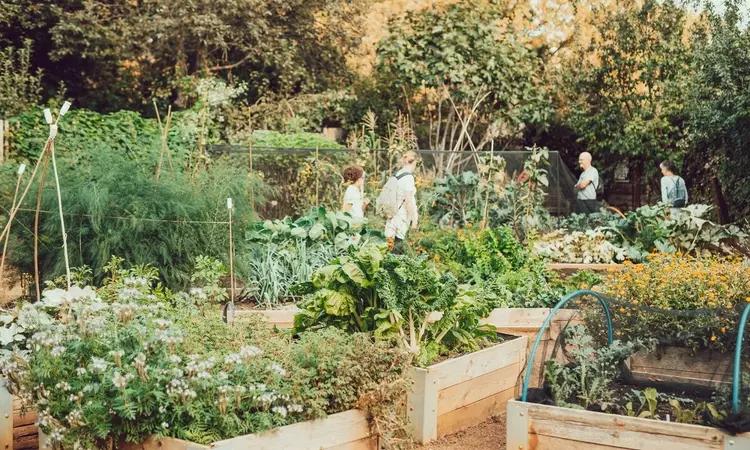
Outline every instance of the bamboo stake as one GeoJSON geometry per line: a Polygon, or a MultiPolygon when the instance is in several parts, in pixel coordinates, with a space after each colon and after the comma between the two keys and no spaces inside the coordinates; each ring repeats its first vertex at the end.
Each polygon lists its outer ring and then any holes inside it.
{"type": "Polygon", "coordinates": [[[254,192],[253,167],[253,143],[252,122],[252,118],[248,119],[249,132],[250,130],[249,147],[249,160],[250,192],[250,196],[251,208],[253,212],[253,215],[255,215],[254,192]]]}
{"type": "MultiPolygon", "coordinates": [[[[2,260],[0,260],[0,286],[3,282],[3,278],[5,261],[10,234],[10,229],[5,238],[2,255],[2,260]]],[[[12,208],[15,207],[18,194],[20,187],[21,180],[26,166],[23,163],[19,168],[17,172],[18,177],[15,189],[15,191],[12,203],[12,208]]]]}
{"type": "Polygon", "coordinates": [[[490,183],[491,171],[493,166],[494,144],[494,138],[491,142],[490,157],[490,162],[487,173],[485,200],[481,230],[484,231],[486,225],[488,214],[489,193],[490,189],[490,183]]]}
{"type": "Polygon", "coordinates": [[[44,161],[39,183],[37,203],[35,214],[34,233],[34,256],[35,278],[36,296],[38,301],[41,297],[41,291],[38,260],[38,240],[39,218],[41,207],[41,203],[43,191],[43,186],[46,172],[48,167],[49,157],[49,151],[44,156],[44,161]]]}
{"type": "Polygon", "coordinates": [[[59,181],[54,148],[54,139],[50,146],[50,150],[55,181],[56,186],[60,219],[63,242],[63,247],[66,270],[66,279],[68,290],[71,286],[71,277],[69,260],[67,242],[67,232],[66,234],[64,219],[59,181]]]}
{"type": "Polygon", "coordinates": [[[319,148],[316,144],[315,165],[316,176],[315,195],[315,206],[319,206],[319,148]]]}
{"type": "Polygon", "coordinates": [[[163,126],[155,99],[153,103],[156,114],[158,126],[160,131],[161,149],[160,157],[157,166],[155,177],[155,182],[159,180],[161,170],[165,153],[166,153],[172,173],[173,173],[173,167],[170,154],[168,149],[167,140],[168,133],[171,121],[171,105],[169,105],[166,120],[166,126],[163,126]]]}
{"type": "Polygon", "coordinates": [[[233,265],[234,250],[233,249],[233,230],[232,221],[233,203],[231,198],[227,198],[227,202],[229,221],[229,251],[230,273],[230,284],[231,294],[230,298],[232,305],[234,305],[235,293],[235,283],[233,265]]]}

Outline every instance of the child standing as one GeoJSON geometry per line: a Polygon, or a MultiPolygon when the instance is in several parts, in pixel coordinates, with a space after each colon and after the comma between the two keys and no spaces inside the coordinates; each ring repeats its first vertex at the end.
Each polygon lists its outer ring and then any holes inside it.
{"type": "Polygon", "coordinates": [[[364,178],[364,171],[362,167],[356,165],[352,165],[345,168],[343,172],[344,181],[347,186],[343,198],[343,202],[342,211],[350,214],[355,219],[359,221],[364,220],[364,211],[369,203],[369,200],[365,199],[363,194],[364,178]]]}

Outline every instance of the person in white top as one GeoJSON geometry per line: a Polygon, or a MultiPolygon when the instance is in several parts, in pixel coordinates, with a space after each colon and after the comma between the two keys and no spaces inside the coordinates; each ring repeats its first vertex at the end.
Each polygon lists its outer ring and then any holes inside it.
{"type": "Polygon", "coordinates": [[[660,184],[662,201],[670,205],[670,214],[675,219],[680,213],[681,209],[687,205],[688,199],[688,195],[686,185],[684,179],[676,174],[676,167],[671,161],[665,160],[659,165],[663,176],[660,184]]]}
{"type": "Polygon", "coordinates": [[[415,151],[409,151],[404,154],[400,161],[401,167],[395,174],[398,180],[397,197],[399,206],[395,215],[386,222],[385,231],[386,238],[390,238],[396,241],[405,241],[409,228],[415,230],[418,225],[418,212],[416,200],[416,189],[414,173],[418,156],[415,151]]]}
{"type": "Polygon", "coordinates": [[[347,186],[343,198],[343,202],[342,211],[350,214],[355,219],[360,221],[364,219],[364,211],[369,203],[369,200],[365,199],[363,194],[364,176],[364,171],[362,167],[355,165],[345,167],[343,174],[344,181],[347,186]]]}

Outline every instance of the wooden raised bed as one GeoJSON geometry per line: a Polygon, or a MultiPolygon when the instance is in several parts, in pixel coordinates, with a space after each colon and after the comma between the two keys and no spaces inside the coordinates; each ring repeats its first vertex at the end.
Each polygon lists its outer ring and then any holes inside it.
{"type": "Polygon", "coordinates": [[[172,438],[150,439],[139,445],[129,444],[125,446],[123,450],[202,450],[206,449],[219,450],[278,450],[283,449],[306,450],[378,450],[378,438],[372,433],[368,414],[360,410],[351,410],[331,415],[324,419],[303,422],[278,428],[261,434],[252,434],[215,442],[209,445],[203,445],[172,438]]]}
{"type": "Polygon", "coordinates": [[[441,362],[424,369],[415,367],[412,372],[413,387],[408,399],[409,407],[409,414],[414,433],[414,439],[423,444],[443,436],[467,428],[503,412],[507,401],[514,397],[519,376],[525,366],[526,358],[527,338],[521,337],[473,353],[441,362]]]}
{"type": "Polygon", "coordinates": [[[270,324],[271,326],[275,326],[281,329],[285,329],[292,328],[294,324],[294,316],[301,311],[295,307],[288,309],[280,309],[276,310],[272,309],[268,310],[256,309],[237,309],[235,312],[235,318],[243,316],[253,315],[253,314],[261,316],[263,320],[270,324]]]}
{"type": "Polygon", "coordinates": [[[629,367],[635,380],[661,381],[681,383],[711,387],[716,387],[721,384],[731,382],[731,373],[733,365],[732,354],[728,353],[723,354],[706,350],[693,354],[689,348],[667,346],[658,348],[655,352],[643,352],[633,355],[629,362],[629,367]]]}
{"type": "Polygon", "coordinates": [[[33,411],[29,411],[24,414],[21,413],[21,404],[19,399],[11,395],[6,389],[4,385],[4,381],[0,381],[3,384],[0,387],[0,449],[13,450],[26,450],[39,448],[39,444],[38,429],[36,425],[37,415],[33,411]]]}
{"type": "Polygon", "coordinates": [[[518,450],[611,450],[616,449],[639,450],[729,450],[750,449],[750,433],[736,436],[731,436],[715,428],[623,416],[513,401],[509,401],[507,408],[507,449],[518,450]]]}

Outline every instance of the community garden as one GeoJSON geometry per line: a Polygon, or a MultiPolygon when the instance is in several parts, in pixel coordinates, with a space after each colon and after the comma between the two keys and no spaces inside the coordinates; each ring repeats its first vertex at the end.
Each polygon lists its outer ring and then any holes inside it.
{"type": "Polygon", "coordinates": [[[189,3],[180,9],[160,0],[104,6],[86,0],[53,6],[16,3],[0,19],[0,121],[0,445],[7,449],[248,449],[355,450],[477,447],[460,436],[476,425],[503,427],[497,449],[750,449],[750,247],[748,161],[750,36],[741,2],[726,1],[721,8],[645,0],[613,9],[605,0],[586,6],[573,2],[439,2],[419,6],[359,0],[189,3]],[[376,200],[406,155],[416,154],[415,186],[418,223],[401,243],[385,236],[386,220],[376,200]],[[598,212],[575,215],[578,153],[591,152],[603,179],[598,212]],[[691,194],[679,212],[659,195],[658,163],[676,161],[691,194]],[[343,208],[352,166],[364,179],[357,193],[369,201],[362,220],[343,208]]]}

